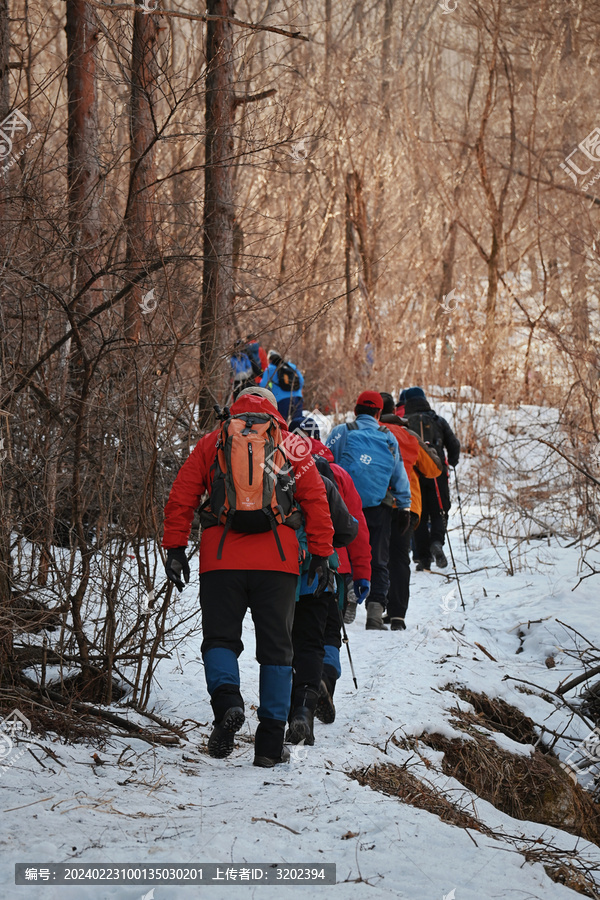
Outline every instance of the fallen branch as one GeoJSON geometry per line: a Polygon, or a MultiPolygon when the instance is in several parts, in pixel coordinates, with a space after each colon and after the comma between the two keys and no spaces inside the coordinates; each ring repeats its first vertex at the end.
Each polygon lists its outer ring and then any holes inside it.
{"type": "Polygon", "coordinates": [[[555,693],[561,696],[568,691],[589,679],[595,675],[600,674],[600,665],[598,665],[562,685],[558,686],[555,693]]]}
{"type": "Polygon", "coordinates": [[[296,835],[300,835],[300,832],[296,831],[290,827],[273,819],[269,818],[259,817],[252,817],[250,821],[255,822],[261,821],[277,825],[291,832],[296,835]]]}
{"type": "Polygon", "coordinates": [[[478,648],[491,660],[495,662],[497,662],[497,660],[486,650],[484,646],[477,642],[474,642],[474,645],[478,648]]]}
{"type": "Polygon", "coordinates": [[[46,687],[42,690],[37,684],[23,675],[22,680],[32,692],[37,693],[64,707],[72,708],[80,712],[103,719],[144,741],[151,744],[158,743],[169,745],[174,743],[173,736],[179,745],[180,735],[166,735],[147,731],[140,726],[116,714],[70,698],[65,698],[46,687]]]}

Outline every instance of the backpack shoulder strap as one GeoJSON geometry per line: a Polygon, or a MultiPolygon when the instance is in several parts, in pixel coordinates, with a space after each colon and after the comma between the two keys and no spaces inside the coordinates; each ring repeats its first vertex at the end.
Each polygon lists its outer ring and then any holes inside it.
{"type": "Polygon", "coordinates": [[[359,430],[359,427],[355,420],[354,422],[348,423],[344,423],[346,424],[346,428],[350,431],[355,431],[359,430]]]}

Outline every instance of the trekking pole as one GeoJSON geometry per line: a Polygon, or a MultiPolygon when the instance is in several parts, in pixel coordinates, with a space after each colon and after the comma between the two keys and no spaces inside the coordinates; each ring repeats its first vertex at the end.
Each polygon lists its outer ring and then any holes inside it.
{"type": "MultiPolygon", "coordinates": [[[[451,557],[460,597],[462,608],[464,610],[466,609],[464,601],[460,582],[454,556],[447,525],[447,518],[446,520],[446,536],[451,557]]],[[[435,487],[441,514],[444,518],[446,514],[444,509],[437,479],[434,479],[435,487]]]]}
{"type": "Polygon", "coordinates": [[[457,476],[456,467],[452,466],[454,472],[456,488],[460,515],[463,535],[463,540],[465,548],[466,557],[467,563],[470,567],[470,563],[468,551],[467,540],[463,515],[461,499],[458,480],[457,476]]]}
{"type": "Polygon", "coordinates": [[[355,687],[358,691],[358,686],[349,645],[349,641],[346,630],[345,625],[343,618],[342,610],[338,606],[338,610],[343,636],[343,643],[346,645],[349,661],[350,666],[355,687]]]}

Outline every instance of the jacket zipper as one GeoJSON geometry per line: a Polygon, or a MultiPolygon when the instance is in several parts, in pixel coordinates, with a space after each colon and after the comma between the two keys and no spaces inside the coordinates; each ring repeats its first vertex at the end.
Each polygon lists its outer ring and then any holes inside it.
{"type": "Polygon", "coordinates": [[[248,455],[249,477],[249,485],[252,485],[253,481],[253,449],[250,441],[248,444],[248,455]]]}

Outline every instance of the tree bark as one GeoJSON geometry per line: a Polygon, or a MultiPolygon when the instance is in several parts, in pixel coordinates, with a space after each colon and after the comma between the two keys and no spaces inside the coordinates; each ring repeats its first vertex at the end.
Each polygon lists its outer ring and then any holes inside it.
{"type": "Polygon", "coordinates": [[[364,313],[368,331],[377,353],[381,347],[380,331],[372,304],[373,274],[372,255],[369,248],[366,206],[362,194],[362,184],[360,176],[355,172],[351,172],[346,175],[346,307],[345,344],[350,347],[354,342],[354,311],[352,265],[353,258],[357,272],[357,286],[364,305],[364,313]]]}
{"type": "MultiPolygon", "coordinates": [[[[219,372],[219,352],[226,344],[224,332],[233,293],[232,263],[235,210],[234,203],[234,168],[233,163],[235,106],[233,48],[233,30],[230,22],[220,19],[207,22],[207,66],[205,112],[205,188],[203,221],[204,243],[204,259],[202,297],[202,315],[200,335],[200,379],[199,416],[201,426],[206,426],[211,418],[213,404],[218,401],[222,379],[219,372]]],[[[234,15],[233,6],[226,0],[209,0],[206,11],[210,15],[229,17],[234,15]]]]}
{"type": "MultiPolygon", "coordinates": [[[[131,137],[129,194],[126,214],[128,271],[132,280],[141,273],[147,271],[148,261],[152,259],[155,246],[154,200],[155,196],[155,141],[156,135],[154,109],[158,68],[156,56],[156,48],[159,30],[158,17],[137,11],[134,15],[131,68],[131,114],[130,119],[131,137]]],[[[142,297],[148,288],[139,280],[133,286],[125,301],[124,318],[124,331],[126,339],[134,344],[139,342],[141,327],[141,311],[142,297]]]]}
{"type": "MultiPolygon", "coordinates": [[[[4,485],[4,472],[6,456],[8,452],[8,416],[0,416],[0,437],[5,438],[0,443],[0,683],[8,679],[10,662],[13,655],[13,633],[9,610],[11,603],[10,576],[11,569],[10,552],[10,529],[7,498],[4,485]]],[[[9,60],[10,42],[8,0],[0,0],[0,122],[7,116],[10,106],[9,77],[9,60]]],[[[6,222],[5,209],[7,202],[5,194],[5,179],[0,179],[0,220],[6,222]]],[[[0,265],[4,265],[5,255],[5,246],[4,237],[0,230],[0,265]]],[[[3,286],[0,278],[0,305],[3,300],[3,286]]]]}
{"type": "MultiPolygon", "coordinates": [[[[98,115],[96,81],[96,48],[98,33],[92,8],[85,0],[67,0],[66,25],[68,64],[67,75],[68,99],[68,197],[69,235],[73,252],[73,289],[76,294],[96,269],[98,261],[100,224],[97,191],[99,176],[98,141],[98,115]]],[[[92,306],[91,298],[87,296],[80,301],[78,311],[87,312],[92,306]]]]}

